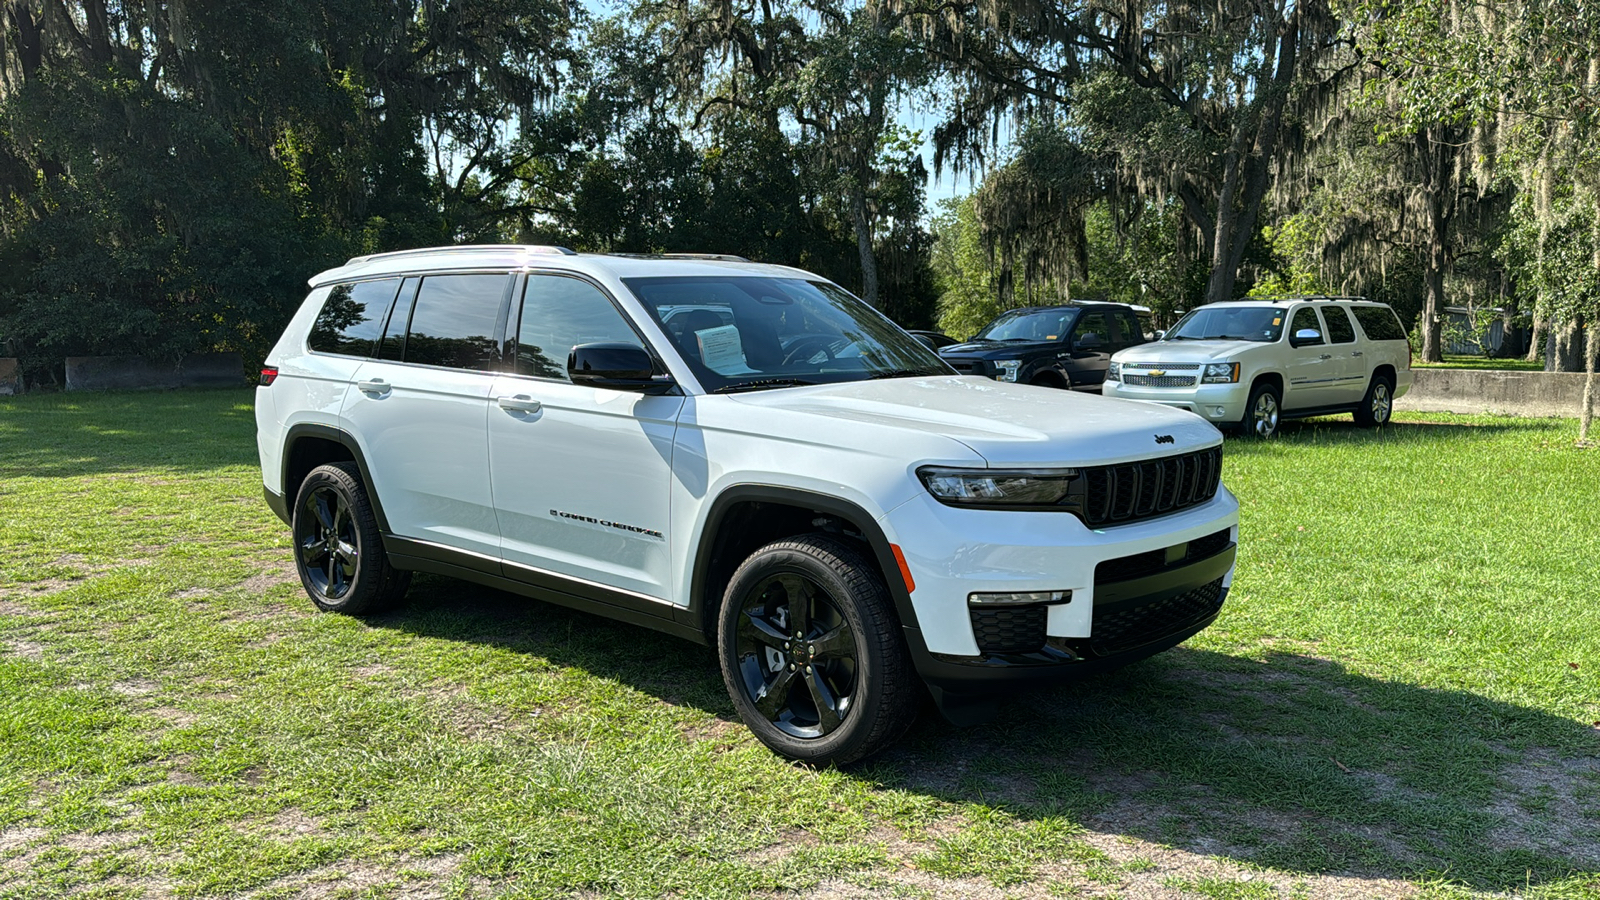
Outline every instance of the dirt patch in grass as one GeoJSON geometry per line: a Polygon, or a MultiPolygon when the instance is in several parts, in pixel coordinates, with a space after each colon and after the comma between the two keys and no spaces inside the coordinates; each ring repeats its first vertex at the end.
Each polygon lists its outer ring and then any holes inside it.
{"type": "Polygon", "coordinates": [[[17,639],[0,642],[0,648],[4,648],[4,655],[12,656],[35,661],[42,660],[44,656],[45,645],[31,641],[17,639]]]}
{"type": "Polygon", "coordinates": [[[1489,843],[1497,849],[1534,849],[1600,869],[1600,804],[1591,799],[1600,780],[1600,757],[1564,760],[1545,750],[1533,750],[1501,772],[1502,785],[1488,808],[1503,820],[1490,834],[1489,843]]]}
{"type": "Polygon", "coordinates": [[[292,564],[286,564],[281,566],[265,570],[250,578],[235,585],[233,589],[245,591],[252,594],[260,594],[280,585],[289,584],[300,584],[299,576],[292,564]]]}

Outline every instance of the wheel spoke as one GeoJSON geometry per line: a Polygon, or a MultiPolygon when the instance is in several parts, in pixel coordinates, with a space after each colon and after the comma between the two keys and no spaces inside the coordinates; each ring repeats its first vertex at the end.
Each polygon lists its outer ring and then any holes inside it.
{"type": "Polygon", "coordinates": [[[328,491],[319,491],[313,496],[313,513],[319,525],[326,531],[333,531],[335,524],[335,515],[333,510],[329,508],[328,499],[328,491]]]}
{"type": "Polygon", "coordinates": [[[812,588],[808,581],[797,576],[781,576],[778,580],[784,589],[787,597],[788,629],[791,634],[799,636],[807,635],[810,627],[812,599],[812,588]]]}
{"type": "Polygon", "coordinates": [[[781,651],[785,649],[790,636],[769,621],[747,610],[739,629],[739,636],[781,651]]]}
{"type": "Polygon", "coordinates": [[[326,592],[329,596],[337,596],[341,591],[335,578],[342,573],[339,571],[337,554],[331,552],[327,555],[326,570],[327,585],[326,592]]]}
{"type": "Polygon", "coordinates": [[[855,649],[854,637],[847,625],[841,624],[811,641],[814,652],[813,660],[820,661],[833,658],[853,658],[855,649]]]}
{"type": "Polygon", "coordinates": [[[841,725],[842,715],[839,702],[823,677],[821,670],[812,666],[805,674],[805,682],[817,710],[820,726],[823,733],[828,733],[841,725]]]}
{"type": "Polygon", "coordinates": [[[300,549],[304,559],[308,564],[320,559],[329,549],[327,539],[313,535],[308,535],[300,545],[300,549]]]}
{"type": "Polygon", "coordinates": [[[332,546],[332,552],[339,557],[344,564],[354,568],[358,558],[358,549],[352,544],[342,540],[336,540],[332,546]]]}
{"type": "Polygon", "coordinates": [[[770,721],[776,721],[787,706],[796,672],[790,668],[778,673],[777,677],[765,686],[761,696],[754,698],[756,709],[770,721]]]}

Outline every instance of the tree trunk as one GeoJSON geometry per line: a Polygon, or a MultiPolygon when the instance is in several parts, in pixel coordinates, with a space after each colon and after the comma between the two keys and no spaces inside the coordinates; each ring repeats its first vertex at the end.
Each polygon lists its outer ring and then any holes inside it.
{"type": "Polygon", "coordinates": [[[1546,321],[1536,314],[1531,322],[1528,339],[1529,343],[1527,352],[1525,357],[1526,361],[1537,361],[1543,359],[1544,349],[1544,336],[1548,328],[1546,321]]]}
{"type": "Polygon", "coordinates": [[[1581,315],[1576,315],[1557,332],[1556,350],[1553,371],[1562,372],[1576,372],[1584,370],[1584,348],[1583,344],[1584,320],[1581,315]]]}
{"type": "Polygon", "coordinates": [[[1585,357],[1586,377],[1580,415],[1580,427],[1579,442],[1586,444],[1594,414],[1597,390],[1597,362],[1600,362],[1600,336],[1593,333],[1596,329],[1589,329],[1585,357]]]}
{"type": "Polygon", "coordinates": [[[1424,274],[1425,294],[1421,325],[1423,343],[1421,357],[1424,362],[1442,362],[1442,326],[1441,317],[1445,306],[1444,287],[1444,257],[1443,242],[1436,236],[1430,241],[1429,264],[1424,274]]]}
{"type": "Polygon", "coordinates": [[[865,192],[863,186],[858,179],[853,181],[851,188],[850,206],[852,222],[856,235],[862,271],[862,299],[869,305],[875,308],[879,307],[878,269],[872,245],[871,224],[867,214],[865,192]]]}

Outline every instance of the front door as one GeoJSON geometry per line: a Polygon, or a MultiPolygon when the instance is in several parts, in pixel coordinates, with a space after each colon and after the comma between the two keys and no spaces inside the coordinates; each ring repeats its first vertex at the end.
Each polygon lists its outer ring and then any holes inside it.
{"type": "Polygon", "coordinates": [[[1103,384],[1112,352],[1120,347],[1116,343],[1117,337],[1111,317],[1103,310],[1089,310],[1078,316],[1070,339],[1071,357],[1068,364],[1071,387],[1076,390],[1099,391],[1103,384]]]}
{"type": "Polygon", "coordinates": [[[1306,305],[1294,310],[1291,315],[1290,324],[1283,339],[1288,345],[1287,385],[1283,402],[1284,410],[1308,409],[1336,404],[1337,390],[1335,386],[1340,376],[1333,364],[1333,356],[1327,341],[1327,333],[1314,306],[1306,305]],[[1297,339],[1297,335],[1303,332],[1316,332],[1315,338],[1297,339]]]}
{"type": "Polygon", "coordinates": [[[617,587],[654,600],[669,599],[669,493],[675,432],[685,398],[575,385],[567,378],[566,361],[573,345],[623,341],[649,347],[608,295],[598,285],[574,276],[530,273],[519,296],[520,316],[515,315],[515,372],[496,379],[490,392],[488,433],[491,474],[507,575],[535,579],[547,574],[617,587]]]}

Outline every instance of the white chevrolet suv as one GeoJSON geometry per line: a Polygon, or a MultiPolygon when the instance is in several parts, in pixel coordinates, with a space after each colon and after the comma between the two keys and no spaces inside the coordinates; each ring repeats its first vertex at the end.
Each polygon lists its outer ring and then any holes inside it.
{"type": "Polygon", "coordinates": [[[1299,297],[1285,299],[1212,303],[1190,311],[1158,340],[1113,355],[1102,396],[1151,401],[1188,410],[1221,427],[1233,427],[1262,438],[1275,434],[1282,419],[1351,412],[1358,423],[1375,427],[1389,422],[1394,400],[1406,393],[1412,384],[1410,347],[1398,318],[1388,305],[1351,298],[1299,297]]]}
{"type": "Polygon", "coordinates": [[[1218,616],[1233,575],[1239,506],[1221,482],[1221,437],[1215,428],[1186,412],[958,375],[922,344],[836,285],[805,271],[714,256],[649,258],[580,254],[554,247],[450,247],[361,257],[311,280],[312,291],[265,362],[255,405],[266,502],[292,528],[294,555],[308,595],[323,610],[368,614],[399,600],[413,571],[442,574],[645,625],[713,646],[738,714],[776,752],[814,763],[845,763],[883,748],[912,721],[926,686],[953,721],[981,719],[993,694],[1012,685],[1104,671],[1176,645],[1218,616]]]}

